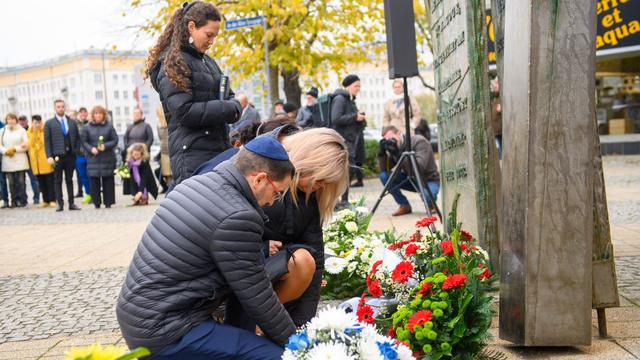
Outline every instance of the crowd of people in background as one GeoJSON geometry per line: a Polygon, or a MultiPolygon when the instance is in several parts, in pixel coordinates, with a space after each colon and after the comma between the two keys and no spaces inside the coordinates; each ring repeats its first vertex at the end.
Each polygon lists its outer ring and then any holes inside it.
{"type": "MultiPolygon", "coordinates": [[[[69,211],[81,210],[75,203],[75,199],[81,198],[84,204],[92,203],[97,210],[103,206],[108,209],[115,204],[115,176],[119,161],[129,170],[130,178],[123,178],[123,192],[132,196],[132,205],[147,205],[149,196],[158,197],[158,189],[151,165],[149,156],[154,139],[153,129],[145,122],[143,111],[137,107],[134,111],[133,123],[129,124],[123,138],[123,149],[118,155],[119,139],[105,107],[94,106],[89,113],[85,107],[74,110],[67,109],[63,100],[56,100],[54,104],[55,116],[45,122],[39,114],[32,115],[30,125],[27,117],[9,113],[0,124],[0,208],[25,208],[28,203],[26,181],[28,177],[33,194],[32,203],[41,208],[53,207],[59,212],[64,210],[65,202],[63,188],[64,181],[67,197],[66,201],[69,211]],[[77,180],[76,192],[74,192],[74,172],[77,180]]],[[[167,122],[160,121],[158,128],[161,146],[158,155],[159,166],[157,175],[165,193],[171,183],[172,176],[168,151],[167,122]]]]}
{"type": "MultiPolygon", "coordinates": [[[[28,203],[26,187],[27,177],[33,193],[32,203],[42,208],[55,207],[57,211],[64,211],[63,181],[67,192],[68,210],[80,210],[73,199],[81,199],[82,203],[108,208],[115,204],[115,174],[120,163],[129,168],[131,178],[122,178],[123,194],[132,196],[132,205],[148,205],[149,195],[157,197],[158,193],[165,193],[190,176],[211,159],[230,148],[237,148],[259,134],[273,130],[276,125],[286,125],[297,130],[327,127],[335,129],[344,139],[349,151],[349,185],[336,207],[347,207],[349,187],[363,187],[364,130],[367,125],[367,115],[358,109],[356,101],[361,86],[359,76],[352,74],[343,78],[342,86],[324,97],[330,100],[324,108],[319,101],[318,87],[309,88],[300,107],[293,103],[277,99],[268,117],[263,118],[245,93],[238,93],[220,109],[203,109],[201,113],[191,111],[178,118],[165,107],[158,107],[156,114],[158,118],[157,132],[161,150],[151,155],[151,147],[154,143],[154,133],[140,108],[134,108],[132,122],[127,127],[121,142],[105,108],[97,105],[89,111],[83,106],[76,111],[67,109],[63,100],[54,101],[55,117],[44,122],[40,115],[32,115],[30,125],[26,116],[6,115],[0,130],[0,192],[3,208],[25,207],[28,203]],[[152,157],[159,166],[152,166],[152,157]],[[77,181],[74,189],[74,172],[77,181]],[[206,112],[215,110],[220,113],[206,112]]],[[[401,134],[404,129],[404,102],[402,82],[393,81],[394,97],[384,105],[383,129],[396,128],[401,134]]],[[[430,140],[430,133],[427,121],[420,116],[420,109],[415,98],[410,97],[411,131],[430,140]]],[[[394,197],[401,207],[393,215],[401,215],[412,212],[396,188],[394,197]]],[[[157,68],[149,73],[152,83],[161,88],[165,74],[157,68]]],[[[380,167],[382,179],[389,174],[389,168],[380,167]]],[[[211,95],[201,91],[204,100],[211,95]]],[[[429,175],[431,181],[437,181],[437,176],[429,175]]],[[[434,173],[431,165],[428,173],[434,173]]],[[[182,103],[175,103],[179,109],[182,103]]]]}

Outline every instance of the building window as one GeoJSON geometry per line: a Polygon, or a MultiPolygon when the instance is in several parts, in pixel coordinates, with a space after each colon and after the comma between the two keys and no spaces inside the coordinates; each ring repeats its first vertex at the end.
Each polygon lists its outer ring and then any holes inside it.
{"type": "Polygon", "coordinates": [[[114,99],[118,100],[119,98],[119,91],[117,90],[115,91],[114,92],[114,99]]]}
{"type": "Polygon", "coordinates": [[[128,80],[128,76],[127,74],[123,74],[122,77],[123,82],[129,81],[128,80]]]}
{"type": "Polygon", "coordinates": [[[129,116],[129,109],[131,109],[127,106],[125,106],[124,109],[124,114],[125,116],[129,116]]]}
{"type": "Polygon", "coordinates": [[[98,84],[102,83],[102,74],[100,73],[95,73],[94,76],[94,81],[97,85],[98,84]]]}
{"type": "Polygon", "coordinates": [[[118,74],[113,74],[113,81],[116,82],[118,81],[118,74]]]}
{"type": "Polygon", "coordinates": [[[118,116],[118,118],[121,114],[121,109],[118,105],[116,108],[115,106],[115,116],[118,116]]]}
{"type": "Polygon", "coordinates": [[[96,100],[103,100],[103,92],[99,90],[97,91],[95,91],[95,96],[96,100]]]}
{"type": "Polygon", "coordinates": [[[126,99],[124,100],[128,99],[128,92],[127,90],[123,90],[123,99],[126,99]]]}

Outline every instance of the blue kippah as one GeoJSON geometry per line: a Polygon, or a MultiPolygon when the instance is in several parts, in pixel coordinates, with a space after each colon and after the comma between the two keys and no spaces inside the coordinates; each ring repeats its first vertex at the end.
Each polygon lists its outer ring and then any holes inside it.
{"type": "Polygon", "coordinates": [[[244,145],[245,149],[264,157],[275,160],[289,160],[288,154],[282,145],[278,140],[273,137],[269,136],[259,136],[244,145]]]}

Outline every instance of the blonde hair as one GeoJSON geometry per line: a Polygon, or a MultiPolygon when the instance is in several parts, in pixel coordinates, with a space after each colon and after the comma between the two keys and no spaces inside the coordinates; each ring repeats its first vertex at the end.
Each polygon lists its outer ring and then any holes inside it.
{"type": "MultiPolygon", "coordinates": [[[[316,196],[320,213],[321,223],[329,220],[339,197],[346,191],[348,185],[349,153],[343,138],[334,129],[322,128],[314,128],[287,137],[283,140],[283,144],[289,155],[290,160],[295,167],[296,171],[290,184],[290,189],[293,202],[298,207],[297,186],[301,177],[310,176],[311,185],[317,181],[325,181],[325,186],[316,192],[316,196]]],[[[311,194],[307,193],[305,201],[309,200],[311,194]]]]}
{"type": "Polygon", "coordinates": [[[127,150],[127,160],[131,160],[132,158],[132,152],[135,151],[139,151],[142,155],[142,159],[146,161],[147,161],[151,158],[150,157],[146,144],[142,143],[135,143],[131,145],[130,145],[127,150]]]}

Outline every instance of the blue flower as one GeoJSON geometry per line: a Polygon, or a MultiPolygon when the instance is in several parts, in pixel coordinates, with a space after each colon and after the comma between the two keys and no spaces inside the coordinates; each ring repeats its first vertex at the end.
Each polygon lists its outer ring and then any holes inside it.
{"type": "Polygon", "coordinates": [[[397,351],[394,347],[394,345],[388,342],[376,342],[378,346],[380,353],[383,357],[386,360],[396,360],[397,358],[397,351]]]}
{"type": "Polygon", "coordinates": [[[285,348],[294,351],[305,349],[311,345],[311,342],[305,331],[301,333],[291,335],[288,342],[285,346],[285,348]]]}

